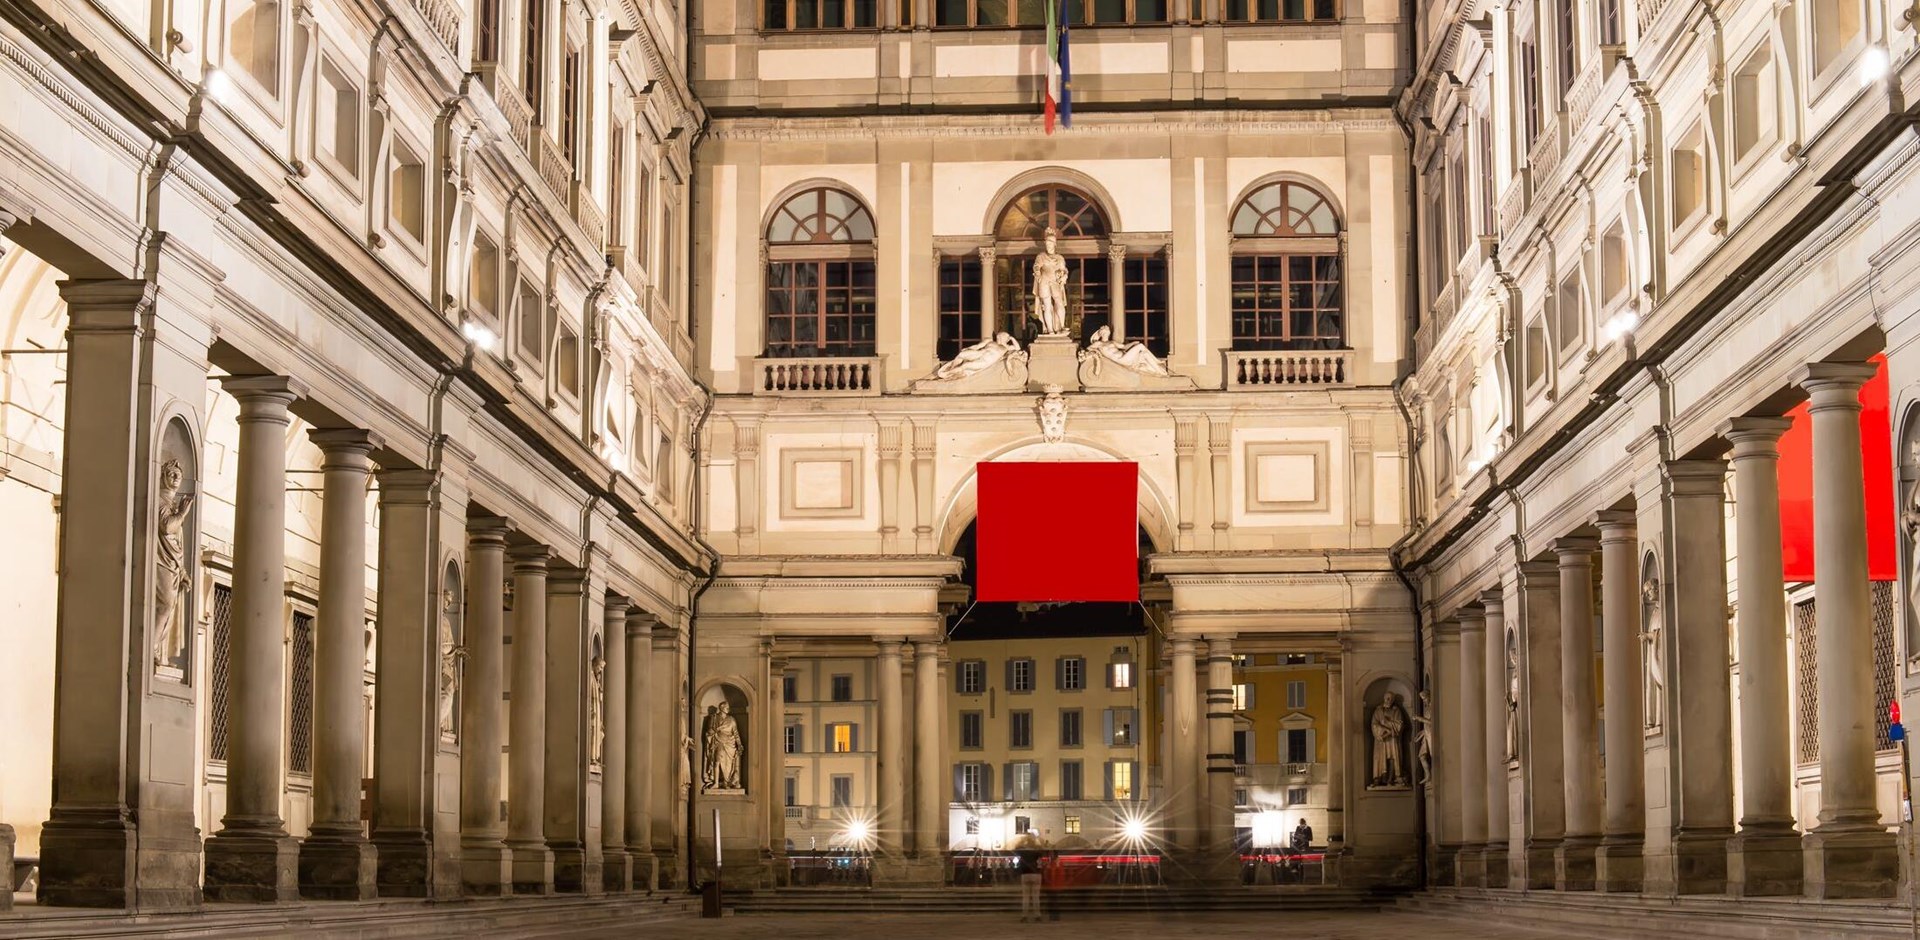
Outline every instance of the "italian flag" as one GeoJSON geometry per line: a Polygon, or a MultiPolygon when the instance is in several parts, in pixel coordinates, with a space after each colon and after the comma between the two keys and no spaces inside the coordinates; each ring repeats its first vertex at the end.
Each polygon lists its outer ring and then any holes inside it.
{"type": "MultiPolygon", "coordinates": [[[[1057,120],[1061,127],[1071,127],[1071,86],[1069,47],[1069,32],[1070,22],[1056,21],[1055,0],[1047,0],[1047,79],[1044,108],[1045,133],[1052,134],[1057,120]]],[[[1063,0],[1070,4],[1074,0],[1063,0]]]]}

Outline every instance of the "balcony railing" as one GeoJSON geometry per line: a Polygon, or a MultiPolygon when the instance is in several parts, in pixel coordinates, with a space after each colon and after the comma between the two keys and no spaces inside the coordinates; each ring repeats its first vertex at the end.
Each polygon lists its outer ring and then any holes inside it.
{"type": "Polygon", "coordinates": [[[1515,179],[1508,185],[1499,205],[1500,234],[1504,238],[1511,237],[1518,228],[1526,209],[1526,187],[1524,179],[1515,179]]]}
{"type": "Polygon", "coordinates": [[[537,145],[533,156],[537,171],[553,195],[564,205],[569,202],[572,168],[559,146],[544,130],[537,136],[537,145]]]}
{"type": "Polygon", "coordinates": [[[457,52],[462,18],[460,5],[450,0],[413,0],[413,5],[449,52],[457,52]]]}
{"type": "Polygon", "coordinates": [[[606,219],[604,214],[594,202],[592,195],[585,185],[577,185],[574,194],[574,216],[585,232],[590,242],[596,246],[604,246],[606,234],[606,219]]]}
{"type": "Polygon", "coordinates": [[[1225,352],[1226,389],[1231,390],[1248,390],[1281,387],[1333,386],[1346,385],[1351,382],[1352,350],[1278,351],[1230,351],[1225,352]]]}
{"type": "Polygon", "coordinates": [[[878,357],[822,357],[818,358],[759,358],[754,362],[755,394],[782,396],[850,396],[879,394],[882,389],[882,360],[878,357]]]}
{"type": "Polygon", "coordinates": [[[495,101],[506,120],[512,135],[523,151],[531,153],[532,109],[514,83],[495,72],[493,91],[495,101]]]}
{"type": "Polygon", "coordinates": [[[1543,186],[1553,174],[1561,159],[1560,136],[1556,128],[1547,127],[1535,143],[1529,156],[1529,162],[1533,184],[1537,186],[1543,186]]]}
{"type": "Polygon", "coordinates": [[[1569,135],[1575,135],[1584,128],[1590,117],[1603,80],[1602,57],[1594,56],[1576,80],[1569,93],[1566,103],[1569,135]]]}
{"type": "Polygon", "coordinates": [[[1637,0],[1637,20],[1640,33],[1644,35],[1648,32],[1651,25],[1665,6],[1666,0],[1637,0]]]}

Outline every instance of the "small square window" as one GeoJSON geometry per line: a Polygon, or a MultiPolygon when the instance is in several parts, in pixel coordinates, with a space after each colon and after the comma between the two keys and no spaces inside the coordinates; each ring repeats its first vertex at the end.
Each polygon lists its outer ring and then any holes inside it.
{"type": "Polygon", "coordinates": [[[985,690],[985,661],[970,660],[958,663],[957,676],[958,690],[960,694],[982,694],[985,690]]]}
{"type": "Polygon", "coordinates": [[[1307,704],[1307,683],[1303,680],[1292,680],[1287,682],[1287,704],[1289,708],[1296,709],[1305,708],[1307,704]]]}
{"type": "Polygon", "coordinates": [[[1108,687],[1113,690],[1130,689],[1134,687],[1134,677],[1133,664],[1128,661],[1116,661],[1108,664],[1108,687]]]}
{"type": "Polygon", "coordinates": [[[1074,835],[1080,834],[1082,830],[1081,825],[1081,817],[1077,815],[1065,815],[1063,825],[1065,834],[1074,835]]]}
{"type": "Polygon", "coordinates": [[[798,701],[798,675],[794,673],[785,673],[782,678],[782,700],[789,703],[798,701]]]}
{"type": "Polygon", "coordinates": [[[961,713],[960,720],[959,747],[963,749],[979,749],[983,747],[983,713],[978,711],[967,711],[961,713]]]}
{"type": "Polygon", "coordinates": [[[1025,693],[1034,691],[1035,687],[1034,675],[1035,665],[1033,659],[1013,659],[1009,663],[1009,691],[1017,693],[1025,693]]]}
{"type": "Polygon", "coordinates": [[[853,684],[851,675],[836,675],[831,678],[831,700],[835,702],[849,702],[853,700],[853,684]]]}

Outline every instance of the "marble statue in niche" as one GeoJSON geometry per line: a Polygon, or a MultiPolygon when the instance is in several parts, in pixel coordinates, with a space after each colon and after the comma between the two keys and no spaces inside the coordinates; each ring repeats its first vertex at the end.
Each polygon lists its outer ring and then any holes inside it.
{"type": "Polygon", "coordinates": [[[1390,690],[1374,709],[1369,722],[1372,745],[1371,767],[1367,784],[1368,789],[1396,789],[1409,787],[1409,782],[1404,756],[1404,740],[1407,723],[1407,712],[1399,705],[1399,696],[1390,690]]]}
{"type": "Polygon", "coordinates": [[[193,493],[184,491],[185,470],[178,460],[169,458],[161,466],[156,514],[156,537],[155,587],[153,601],[154,665],[185,668],[181,661],[186,649],[185,596],[191,584],[185,532],[193,506],[193,493]]]}
{"type": "Polygon", "coordinates": [[[1414,744],[1415,764],[1419,772],[1419,779],[1430,782],[1433,778],[1434,728],[1432,716],[1431,693],[1425,689],[1418,693],[1419,704],[1411,717],[1414,724],[1413,740],[1414,744]]]}
{"type": "Polygon", "coordinates": [[[1111,326],[1101,325],[1090,338],[1086,347],[1078,352],[1078,362],[1091,364],[1093,371],[1097,373],[1104,363],[1110,363],[1124,370],[1150,376],[1167,377],[1172,374],[1143,342],[1136,341],[1124,344],[1113,340],[1111,326]]]}
{"type": "Polygon", "coordinates": [[[703,792],[740,790],[741,740],[737,724],[730,712],[730,706],[723,701],[709,708],[703,733],[704,745],[704,759],[702,776],[703,792]]]}
{"type": "MultiPolygon", "coordinates": [[[[1905,601],[1906,634],[1909,638],[1920,636],[1920,440],[1909,439],[1906,445],[1906,460],[1903,466],[1916,468],[1905,471],[1916,478],[1908,483],[1900,514],[1900,526],[1905,539],[1905,563],[1908,576],[1905,601]]],[[[1911,439],[1917,430],[1909,427],[1908,434],[1911,439]]]]}
{"type": "Polygon", "coordinates": [[[1067,415],[1067,403],[1062,394],[1063,389],[1060,385],[1050,384],[1045,387],[1044,394],[1037,406],[1037,410],[1044,440],[1049,443],[1058,443],[1064,440],[1067,415]]]}
{"type": "Polygon", "coordinates": [[[1033,317],[1040,323],[1042,336],[1061,336],[1067,334],[1067,296],[1066,287],[1069,274],[1064,258],[1056,251],[1058,235],[1056,230],[1049,227],[1044,234],[1044,249],[1035,259],[1032,270],[1033,317]]]}
{"type": "Polygon", "coordinates": [[[438,728],[443,739],[450,742],[456,739],[456,701],[462,673],[462,665],[467,654],[466,648],[457,642],[454,630],[454,619],[458,601],[450,592],[443,591],[442,615],[439,619],[439,673],[438,728]]]}
{"type": "Polygon", "coordinates": [[[1665,680],[1663,619],[1659,601],[1660,586],[1657,579],[1649,575],[1642,583],[1642,630],[1640,637],[1643,644],[1643,706],[1644,728],[1650,732],[1664,727],[1665,680]]]}
{"type": "Polygon", "coordinates": [[[589,763],[597,767],[603,763],[605,736],[605,680],[606,660],[596,640],[592,658],[589,664],[587,690],[587,698],[589,721],[589,763]]]}
{"type": "Polygon", "coordinates": [[[1512,761],[1518,760],[1520,755],[1518,716],[1521,693],[1521,678],[1517,632],[1510,626],[1506,632],[1505,642],[1506,700],[1505,751],[1507,760],[1512,761]]]}

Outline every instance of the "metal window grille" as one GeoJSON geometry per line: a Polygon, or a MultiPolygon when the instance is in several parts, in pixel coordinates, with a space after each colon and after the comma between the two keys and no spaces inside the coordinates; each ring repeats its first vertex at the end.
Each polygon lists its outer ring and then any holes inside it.
{"type": "Polygon", "coordinates": [[[1894,581],[1873,581],[1872,586],[1874,641],[1874,705],[1876,750],[1891,750],[1895,746],[1890,737],[1890,716],[1887,705],[1896,697],[1896,655],[1894,639],[1894,581]]]}
{"type": "Polygon", "coordinates": [[[209,737],[209,760],[227,761],[229,751],[229,710],[231,675],[231,589],[228,585],[215,585],[213,595],[213,616],[210,630],[211,672],[209,703],[210,716],[209,737]]]}
{"type": "Polygon", "coordinates": [[[296,612],[293,616],[291,653],[292,671],[290,690],[291,713],[288,740],[288,766],[290,772],[311,774],[313,770],[314,619],[309,613],[296,612]]]}
{"type": "Polygon", "coordinates": [[[1798,740],[1797,756],[1800,763],[1813,763],[1819,760],[1818,723],[1817,719],[1818,677],[1816,666],[1816,621],[1813,601],[1809,600],[1795,605],[1793,617],[1794,621],[1795,662],[1797,675],[1796,692],[1796,728],[1798,740]]]}

